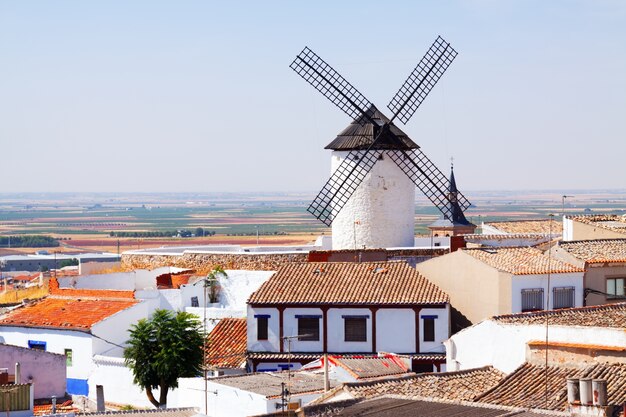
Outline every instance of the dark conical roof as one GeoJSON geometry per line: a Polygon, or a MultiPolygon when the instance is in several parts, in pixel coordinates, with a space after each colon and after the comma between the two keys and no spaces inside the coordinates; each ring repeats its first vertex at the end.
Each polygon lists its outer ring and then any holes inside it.
{"type": "Polygon", "coordinates": [[[451,167],[451,172],[448,190],[450,210],[452,214],[452,218],[451,220],[452,224],[467,225],[471,224],[466,218],[461,207],[459,205],[457,196],[458,194],[458,190],[456,184],[453,167],[451,167]]]}
{"type": "MultiPolygon", "coordinates": [[[[338,135],[334,140],[325,147],[325,149],[340,150],[363,150],[368,148],[374,140],[374,134],[378,127],[390,122],[388,118],[373,105],[368,110],[375,122],[379,122],[379,126],[375,127],[371,122],[367,122],[361,125],[356,119],[342,131],[338,135]]],[[[400,139],[404,146],[403,149],[416,149],[420,147],[410,139],[406,133],[393,124],[389,125],[390,132],[400,139]]],[[[385,138],[381,138],[375,149],[398,149],[398,146],[385,138]]]]}

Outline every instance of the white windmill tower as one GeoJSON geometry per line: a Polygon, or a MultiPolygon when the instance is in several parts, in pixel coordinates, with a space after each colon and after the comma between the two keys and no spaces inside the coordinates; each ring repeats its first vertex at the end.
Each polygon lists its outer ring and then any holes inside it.
{"type": "Polygon", "coordinates": [[[354,120],[326,149],[332,149],[332,175],[307,210],[325,224],[332,227],[334,250],[364,248],[410,247],[414,245],[415,185],[419,187],[447,219],[452,219],[455,209],[464,210],[471,205],[462,194],[456,193],[452,202],[447,178],[421,151],[413,141],[393,123],[396,118],[406,124],[458,53],[439,36],[387,106],[394,113],[390,120],[385,116],[346,80],[307,47],[293,61],[291,68],[354,120]]]}

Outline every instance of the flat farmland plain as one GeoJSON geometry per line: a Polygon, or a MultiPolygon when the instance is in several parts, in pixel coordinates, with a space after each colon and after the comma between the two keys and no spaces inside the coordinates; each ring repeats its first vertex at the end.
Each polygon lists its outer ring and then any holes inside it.
{"type": "MultiPolygon", "coordinates": [[[[51,236],[60,239],[61,246],[47,250],[66,252],[124,250],[174,245],[238,244],[245,245],[289,245],[310,243],[319,235],[330,234],[330,230],[305,211],[314,195],[305,193],[281,194],[259,193],[251,194],[217,193],[195,194],[78,194],[0,194],[0,237],[39,234],[51,236]],[[181,237],[187,231],[195,236],[181,237]]],[[[607,213],[626,214],[626,190],[595,191],[567,190],[563,191],[526,191],[522,192],[502,191],[467,193],[472,205],[466,212],[467,219],[480,226],[481,222],[546,218],[550,215],[607,213]]],[[[427,226],[439,217],[439,211],[420,195],[416,201],[416,234],[428,234],[427,226]]],[[[33,248],[18,248],[0,244],[0,255],[9,253],[32,252],[33,248]]]]}

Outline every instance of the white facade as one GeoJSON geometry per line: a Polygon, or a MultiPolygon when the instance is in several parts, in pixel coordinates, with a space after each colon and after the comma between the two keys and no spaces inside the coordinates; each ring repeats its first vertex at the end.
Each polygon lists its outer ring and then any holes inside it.
{"type": "Polygon", "coordinates": [[[544,296],[544,304],[547,295],[549,291],[549,302],[547,309],[551,310],[554,309],[554,294],[553,292],[555,288],[572,287],[574,290],[574,305],[569,307],[582,307],[584,302],[583,272],[576,272],[572,273],[565,273],[533,275],[513,275],[511,278],[511,313],[522,313],[522,290],[527,289],[542,289],[544,296]],[[550,280],[549,286],[550,292],[548,289],[548,276],[550,280]]]}
{"type": "MultiPolygon", "coordinates": [[[[510,373],[526,361],[527,342],[545,340],[546,334],[546,325],[521,325],[499,323],[493,320],[486,320],[461,331],[445,342],[447,355],[446,359],[448,371],[462,370],[491,365],[505,373],[510,373]]],[[[550,325],[548,329],[548,340],[552,343],[568,343],[580,345],[600,345],[626,347],[626,334],[623,329],[595,327],[550,325]]]]}
{"type": "MultiPolygon", "coordinates": [[[[383,159],[378,161],[357,188],[347,202],[335,217],[332,224],[332,240],[333,250],[350,249],[404,247],[412,247],[414,243],[415,187],[413,183],[388,155],[384,154],[383,159]]],[[[347,157],[350,151],[332,151],[331,173],[335,171],[347,157]]],[[[349,161],[355,165],[358,161],[349,161]]]]}
{"type": "MultiPolygon", "coordinates": [[[[209,380],[207,384],[207,400],[208,406],[207,415],[213,417],[241,417],[267,414],[282,410],[280,406],[281,398],[268,398],[264,395],[238,388],[225,385],[209,380]]],[[[205,410],[204,383],[203,378],[180,378],[179,383],[179,388],[168,394],[168,407],[197,407],[203,414],[205,410]]],[[[291,401],[304,405],[318,398],[323,392],[302,394],[291,394],[291,401]]]]}
{"type": "MultiPolygon", "coordinates": [[[[419,312],[419,350],[416,344],[416,314],[414,308],[327,308],[327,331],[328,339],[324,350],[323,312],[321,308],[285,308],[283,314],[283,336],[293,336],[298,334],[298,316],[319,317],[319,341],[301,341],[293,338],[289,347],[285,341],[282,351],[301,352],[363,353],[367,352],[420,353],[444,352],[443,341],[447,339],[449,334],[449,306],[441,308],[422,308],[419,312]],[[345,341],[345,324],[344,319],[346,316],[366,318],[366,341],[345,341]],[[435,336],[433,341],[425,341],[423,319],[434,319],[435,336]],[[373,314],[376,314],[376,344],[374,347],[373,328],[373,314]]],[[[280,352],[280,317],[278,308],[248,306],[247,329],[248,350],[254,352],[280,352]],[[268,324],[268,340],[259,340],[257,333],[257,317],[266,317],[268,324]]]]}

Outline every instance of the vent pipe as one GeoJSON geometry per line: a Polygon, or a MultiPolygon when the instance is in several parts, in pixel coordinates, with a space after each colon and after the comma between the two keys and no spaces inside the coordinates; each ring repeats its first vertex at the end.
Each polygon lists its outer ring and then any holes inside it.
{"type": "Polygon", "coordinates": [[[580,401],[579,388],[579,383],[578,379],[574,378],[568,378],[567,381],[567,388],[568,404],[573,404],[580,401]]]}
{"type": "Polygon", "coordinates": [[[607,381],[600,379],[592,379],[593,399],[593,406],[607,406],[607,381]]]}
{"type": "Polygon", "coordinates": [[[17,385],[21,384],[21,366],[19,362],[16,362],[15,365],[15,372],[14,383],[17,385]]]}
{"type": "Polygon", "coordinates": [[[592,386],[592,380],[588,378],[583,378],[585,379],[580,379],[580,399],[581,405],[593,405],[592,386]]]}

